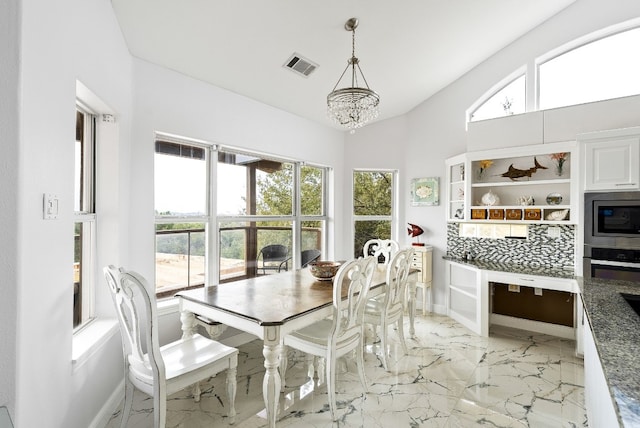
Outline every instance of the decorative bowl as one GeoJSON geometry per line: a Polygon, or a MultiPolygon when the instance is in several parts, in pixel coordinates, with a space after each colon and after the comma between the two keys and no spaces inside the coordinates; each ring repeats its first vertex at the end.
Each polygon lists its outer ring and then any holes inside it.
{"type": "Polygon", "coordinates": [[[323,281],[331,281],[336,274],[341,264],[340,262],[330,261],[315,261],[308,264],[311,274],[317,279],[323,281]]]}

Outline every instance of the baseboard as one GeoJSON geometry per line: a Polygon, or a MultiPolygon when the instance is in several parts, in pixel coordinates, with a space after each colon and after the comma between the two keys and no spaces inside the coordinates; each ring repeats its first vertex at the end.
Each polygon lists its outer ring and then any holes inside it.
{"type": "Polygon", "coordinates": [[[497,314],[490,314],[490,324],[498,325],[520,329],[554,336],[569,339],[575,339],[576,337],[575,329],[571,327],[560,325],[536,321],[521,318],[513,317],[497,314]]]}
{"type": "Polygon", "coordinates": [[[447,316],[448,314],[448,312],[446,306],[442,305],[432,305],[432,312],[440,315],[444,315],[447,316]]]}
{"type": "Polygon", "coordinates": [[[114,412],[116,412],[121,405],[124,398],[124,378],[115,389],[94,418],[88,428],[102,428],[106,426],[111,418],[114,412]]]}

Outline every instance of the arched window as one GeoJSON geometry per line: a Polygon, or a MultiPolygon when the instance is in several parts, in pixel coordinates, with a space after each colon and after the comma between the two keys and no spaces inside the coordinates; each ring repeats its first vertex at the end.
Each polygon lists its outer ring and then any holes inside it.
{"type": "Polygon", "coordinates": [[[522,67],[522,71],[514,73],[491,88],[468,109],[466,115],[467,122],[482,120],[526,112],[533,109],[542,110],[640,94],[640,55],[635,54],[640,43],[640,19],[630,21],[600,30],[553,50],[540,57],[533,59],[522,67]],[[528,73],[534,70],[538,73],[536,80],[528,73]],[[525,94],[530,94],[532,99],[526,102],[525,94]]]}
{"type": "Polygon", "coordinates": [[[499,89],[496,91],[489,91],[481,98],[476,102],[477,107],[472,107],[468,116],[469,121],[475,121],[517,114],[525,112],[525,85],[526,79],[524,73],[514,79],[510,78],[505,79],[509,83],[496,85],[499,89]],[[483,101],[484,97],[488,97],[483,101]]]}
{"type": "Polygon", "coordinates": [[[640,28],[635,28],[584,44],[549,60],[539,65],[539,110],[548,109],[632,95],[640,94],[640,56],[636,53],[640,44],[640,28]]]}

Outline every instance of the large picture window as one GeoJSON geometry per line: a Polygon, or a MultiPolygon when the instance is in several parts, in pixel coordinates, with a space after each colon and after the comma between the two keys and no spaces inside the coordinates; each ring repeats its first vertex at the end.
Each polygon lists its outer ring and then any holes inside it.
{"type": "Polygon", "coordinates": [[[327,168],[211,145],[200,145],[188,142],[164,141],[159,139],[156,143],[155,169],[156,249],[156,292],[159,297],[168,296],[178,290],[274,273],[302,266],[304,250],[324,251],[326,239],[326,194],[327,168]]]}

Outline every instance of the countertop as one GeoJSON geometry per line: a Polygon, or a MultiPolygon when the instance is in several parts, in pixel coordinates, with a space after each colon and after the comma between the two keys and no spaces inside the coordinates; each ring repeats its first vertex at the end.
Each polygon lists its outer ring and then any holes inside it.
{"type": "Polygon", "coordinates": [[[539,267],[541,268],[478,260],[464,260],[445,256],[444,259],[486,270],[560,278],[572,278],[577,281],[585,310],[609,388],[617,408],[619,418],[625,427],[640,427],[640,317],[622,297],[619,293],[640,294],[640,283],[603,279],[576,277],[570,270],[539,267]]]}
{"type": "Polygon", "coordinates": [[[589,323],[607,382],[612,396],[617,406],[618,414],[625,427],[640,427],[640,317],[618,293],[640,294],[640,284],[633,282],[595,279],[578,277],[577,279],[589,323]]]}

